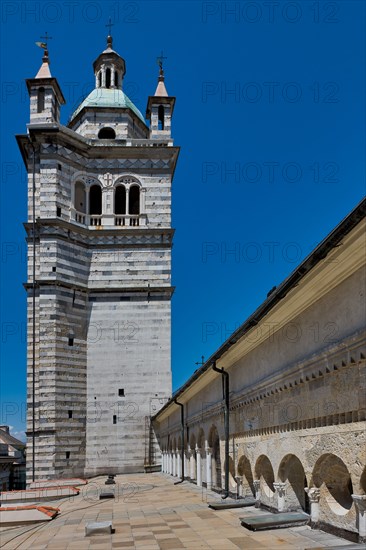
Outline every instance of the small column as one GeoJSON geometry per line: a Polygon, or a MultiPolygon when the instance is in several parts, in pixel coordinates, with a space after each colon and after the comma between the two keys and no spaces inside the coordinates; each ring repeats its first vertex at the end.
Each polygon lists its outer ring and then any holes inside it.
{"type": "Polygon", "coordinates": [[[169,467],[168,472],[171,476],[172,474],[172,453],[170,450],[169,455],[169,467]]]}
{"type": "Polygon", "coordinates": [[[277,508],[279,512],[280,512],[284,511],[286,507],[285,502],[286,487],[286,483],[282,482],[276,482],[278,483],[273,483],[274,488],[277,493],[277,499],[278,497],[277,504],[277,508]]]}
{"type": "Polygon", "coordinates": [[[173,461],[172,474],[175,478],[176,474],[176,451],[173,451],[173,461]]]}
{"type": "Polygon", "coordinates": [[[206,476],[207,490],[211,490],[212,488],[212,450],[210,447],[206,447],[206,476]]]}
{"type": "Polygon", "coordinates": [[[115,86],[115,69],[113,66],[111,69],[111,88],[114,88],[115,86]]]}
{"type": "Polygon", "coordinates": [[[192,481],[196,479],[195,462],[195,451],[193,450],[191,450],[190,455],[190,477],[192,481]]]}
{"type": "Polygon", "coordinates": [[[184,455],[185,465],[185,470],[184,468],[185,473],[185,477],[188,478],[190,477],[190,463],[189,458],[190,456],[189,451],[185,451],[184,455]]]}
{"type": "Polygon", "coordinates": [[[140,191],[140,214],[141,214],[145,213],[146,195],[146,188],[141,188],[140,191]]]}
{"type": "Polygon", "coordinates": [[[359,542],[366,542],[366,495],[358,495],[352,494],[352,498],[355,504],[357,512],[357,525],[359,536],[359,542]]]}
{"type": "Polygon", "coordinates": [[[85,210],[86,214],[85,224],[88,225],[90,225],[90,214],[89,216],[90,208],[90,188],[86,186],[85,190],[86,206],[85,210]]]}
{"type": "Polygon", "coordinates": [[[126,186],[126,215],[129,215],[129,186],[126,186]]]}
{"type": "Polygon", "coordinates": [[[261,499],[261,493],[260,484],[260,480],[254,480],[253,483],[255,491],[255,501],[256,499],[255,507],[258,508],[260,507],[261,499]]]}
{"type": "Polygon", "coordinates": [[[181,477],[182,474],[181,469],[181,453],[178,449],[177,456],[177,476],[180,477],[181,477]]]}
{"type": "Polygon", "coordinates": [[[235,480],[237,485],[237,498],[242,497],[243,489],[242,483],[243,479],[243,477],[241,476],[235,476],[235,480]]]}
{"type": "Polygon", "coordinates": [[[197,486],[201,487],[202,485],[202,474],[201,470],[202,464],[201,449],[196,446],[196,469],[197,473],[196,478],[197,482],[197,486]]]}
{"type": "Polygon", "coordinates": [[[315,487],[310,487],[312,488],[305,488],[305,491],[308,495],[310,503],[311,517],[311,522],[314,523],[318,523],[319,519],[319,507],[320,493],[320,489],[315,487]]]}

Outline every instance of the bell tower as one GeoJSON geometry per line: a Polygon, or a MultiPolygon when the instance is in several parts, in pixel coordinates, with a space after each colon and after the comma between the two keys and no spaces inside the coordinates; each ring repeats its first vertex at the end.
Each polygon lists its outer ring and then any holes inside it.
{"type": "Polygon", "coordinates": [[[165,80],[162,62],[163,56],[161,56],[159,63],[160,67],[158,83],[154,96],[149,96],[146,113],[146,117],[150,122],[150,138],[159,140],[164,139],[169,139],[171,136],[171,123],[175,102],[175,98],[168,95],[165,85],[165,80]]]}
{"type": "Polygon", "coordinates": [[[49,61],[48,48],[47,44],[41,43],[45,48],[41,66],[35,78],[26,80],[28,91],[30,98],[30,124],[59,123],[60,119],[60,106],[66,103],[58,83],[56,79],[52,77],[49,66],[49,61]]]}
{"type": "Polygon", "coordinates": [[[179,151],[171,138],[171,117],[175,99],[167,96],[163,79],[158,83],[158,94],[149,99],[149,127],[139,109],[123,91],[126,62],[113,48],[112,35],[108,34],[106,47],[94,62],[95,88],[75,109],[66,127],[60,122],[59,107],[65,102],[56,79],[51,76],[47,50],[36,78],[27,80],[31,105],[31,114],[27,134],[16,136],[28,173],[29,216],[26,225],[29,260],[27,288],[28,298],[28,456],[29,478],[55,478],[127,472],[140,472],[160,463],[151,442],[150,419],[171,395],[171,298],[174,290],[171,280],[171,250],[174,231],[171,226],[171,187],[179,151]],[[160,129],[155,119],[161,105],[164,109],[164,128],[160,129]]]}

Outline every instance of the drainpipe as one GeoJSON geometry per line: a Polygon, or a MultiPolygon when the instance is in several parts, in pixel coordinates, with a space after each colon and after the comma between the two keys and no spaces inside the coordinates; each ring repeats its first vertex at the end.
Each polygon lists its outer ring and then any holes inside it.
{"type": "Polygon", "coordinates": [[[179,403],[176,398],[175,400],[174,398],[174,403],[181,407],[181,437],[182,441],[181,458],[181,480],[177,482],[173,484],[176,485],[184,482],[184,409],[183,404],[179,403]]]}
{"type": "Polygon", "coordinates": [[[35,153],[36,155],[34,144],[30,138],[30,144],[32,148],[33,155],[32,164],[32,245],[33,249],[32,262],[32,481],[35,482],[35,344],[36,330],[35,326],[36,318],[35,311],[36,289],[36,283],[35,279],[36,275],[36,238],[35,234],[36,230],[35,211],[35,196],[36,192],[35,177],[35,153]]]}
{"type": "Polygon", "coordinates": [[[213,370],[219,373],[223,376],[223,380],[224,386],[223,385],[224,401],[224,417],[225,439],[225,486],[224,493],[221,498],[226,499],[229,495],[229,374],[224,369],[220,369],[216,367],[216,362],[214,362],[212,366],[213,370]]]}

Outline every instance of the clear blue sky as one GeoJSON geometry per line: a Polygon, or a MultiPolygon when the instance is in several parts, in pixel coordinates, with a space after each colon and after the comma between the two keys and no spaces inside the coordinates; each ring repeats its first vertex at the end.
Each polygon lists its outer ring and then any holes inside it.
{"type": "Polygon", "coordinates": [[[23,431],[26,378],[25,324],[26,319],[24,282],[26,278],[25,233],[22,224],[26,219],[26,177],[14,134],[25,133],[30,111],[24,79],[36,75],[43,52],[33,44],[47,31],[53,38],[50,42],[51,69],[68,101],[61,112],[64,124],[82,96],[94,87],[92,63],[105,46],[106,22],[112,15],[114,47],[126,59],[127,69],[124,90],[144,113],[148,95],[155,93],[157,72],[156,57],[164,50],[167,90],[177,97],[172,133],[181,150],[173,187],[173,224],[176,230],[173,252],[173,283],[177,288],[173,299],[172,358],[174,390],[194,371],[202,354],[207,358],[266,297],[268,290],[279,284],[331,229],[361,200],[365,193],[365,5],[364,1],[218,2],[143,1],[3,2],[1,6],[2,41],[1,154],[1,374],[2,421],[11,425],[18,435],[23,431]]]}

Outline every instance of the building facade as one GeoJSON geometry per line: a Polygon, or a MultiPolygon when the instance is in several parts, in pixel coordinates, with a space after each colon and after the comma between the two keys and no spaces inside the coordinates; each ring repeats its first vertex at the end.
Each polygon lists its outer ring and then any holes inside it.
{"type": "Polygon", "coordinates": [[[60,123],[60,108],[65,102],[60,86],[50,71],[48,53],[46,49],[41,67],[35,78],[26,80],[30,98],[30,118],[26,135],[16,136],[28,173],[28,220],[26,225],[28,248],[28,381],[27,458],[29,479],[87,476],[110,473],[143,471],[152,461],[155,449],[150,437],[150,417],[171,395],[171,252],[173,233],[171,226],[171,189],[179,148],[175,147],[171,135],[171,123],[175,100],[166,91],[162,66],[155,95],[148,97],[146,119],[123,91],[125,61],[112,47],[112,37],[108,35],[106,48],[94,62],[95,88],[79,105],[66,126],[60,123]]]}
{"type": "Polygon", "coordinates": [[[2,425],[0,428],[0,491],[20,490],[25,488],[26,480],[26,473],[25,444],[10,434],[10,427],[6,425],[2,425]]]}
{"type": "Polygon", "coordinates": [[[267,299],[250,317],[173,396],[153,419],[162,452],[162,470],[171,475],[188,479],[197,484],[227,494],[255,497],[257,505],[276,511],[302,510],[309,514],[312,526],[324,529],[356,541],[366,541],[366,348],[365,335],[366,319],[365,224],[366,200],[357,206],[281,285],[269,293],[267,299]]]}

